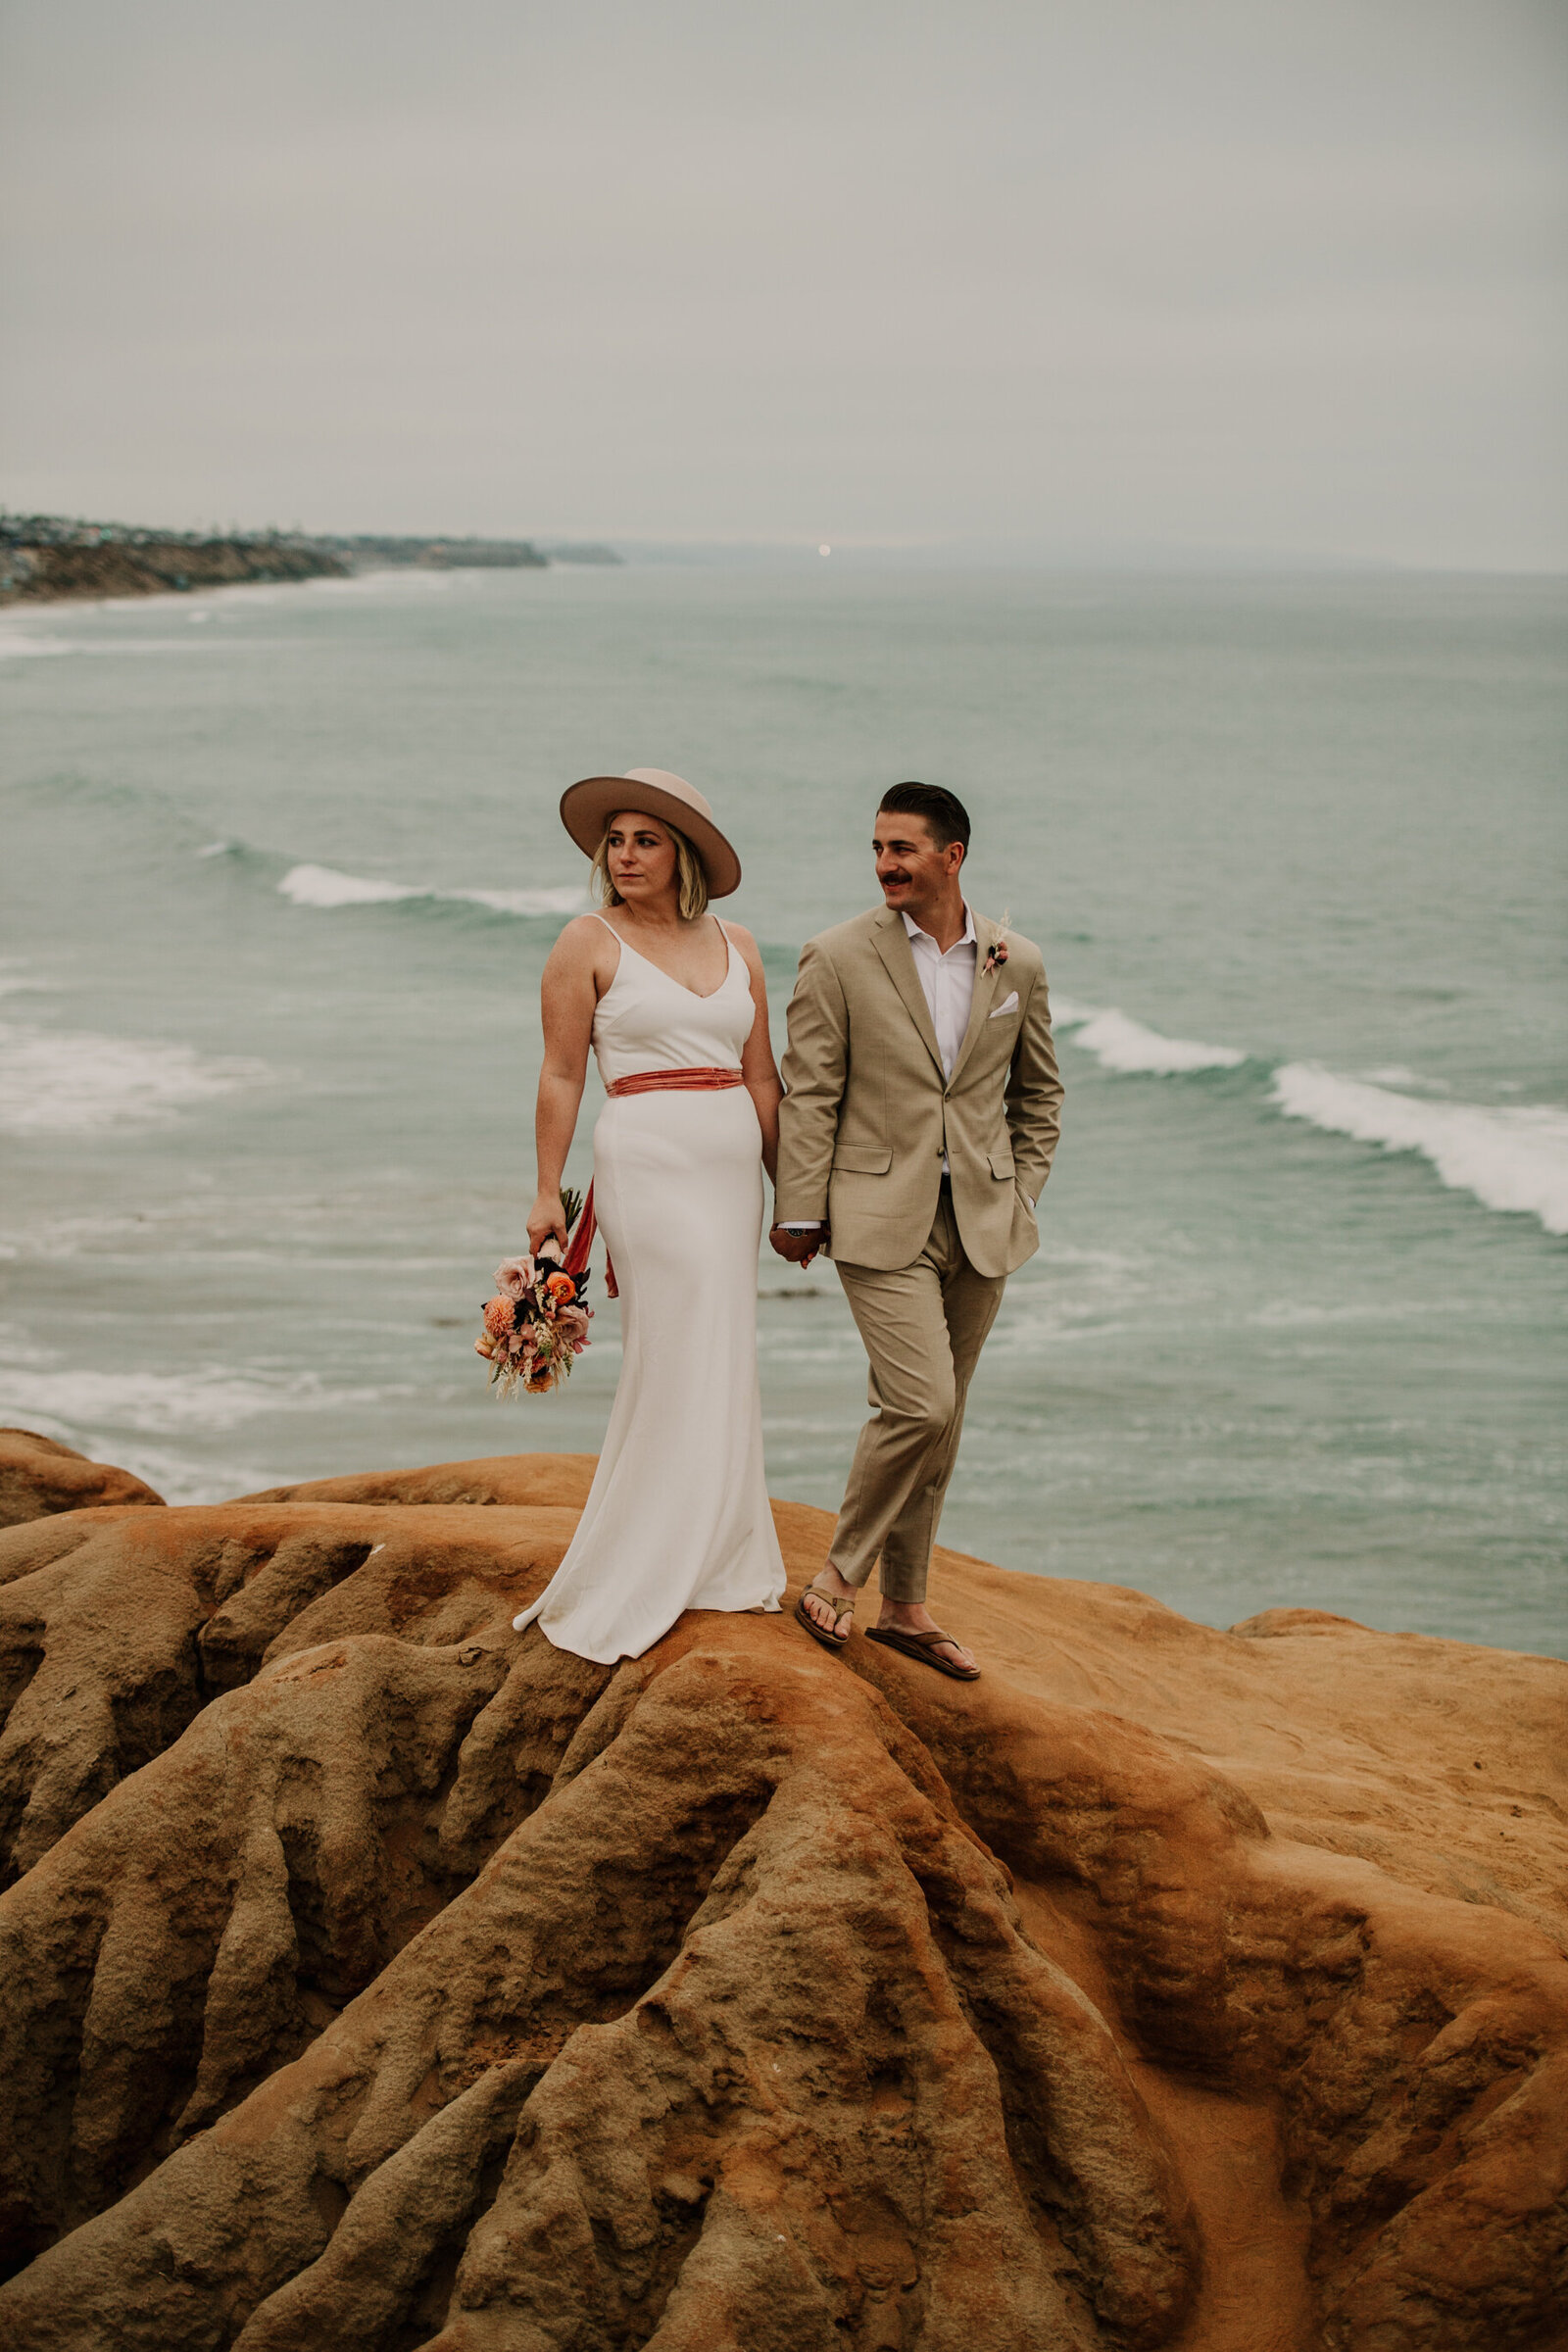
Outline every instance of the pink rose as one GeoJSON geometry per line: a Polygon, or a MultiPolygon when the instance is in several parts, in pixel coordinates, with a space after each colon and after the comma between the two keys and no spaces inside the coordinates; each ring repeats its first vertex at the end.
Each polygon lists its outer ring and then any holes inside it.
{"type": "Polygon", "coordinates": [[[512,1299],[520,1299],[525,1297],[536,1279],[537,1268],[532,1255],[524,1254],[507,1259],[496,1269],[494,1280],[497,1291],[512,1299]]]}

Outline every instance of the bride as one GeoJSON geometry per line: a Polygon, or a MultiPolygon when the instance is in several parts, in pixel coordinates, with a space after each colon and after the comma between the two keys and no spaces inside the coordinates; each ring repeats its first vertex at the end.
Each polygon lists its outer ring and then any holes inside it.
{"type": "Polygon", "coordinates": [[[544,1054],[537,1102],[538,1192],[526,1225],[530,1250],[567,1235],[560,1183],[578,1115],[591,1043],[609,1098],[594,1127],[594,1200],[622,1306],[623,1362],[603,1450],[574,1540],[543,1594],[513,1621],[518,1631],[536,1619],[554,1644],[606,1664],[644,1652],[686,1609],[777,1610],[786,1578],[765,1491],[756,1347],[757,1267],[763,1221],[762,1171],[775,1172],[781,1088],[770,1047],[764,975],[753,936],[707,911],[740,884],[740,863],[701,793],[675,774],[648,767],[573,784],[560,804],[567,832],[590,858],[603,912],[575,918],[559,937],[542,976],[544,1054]]]}

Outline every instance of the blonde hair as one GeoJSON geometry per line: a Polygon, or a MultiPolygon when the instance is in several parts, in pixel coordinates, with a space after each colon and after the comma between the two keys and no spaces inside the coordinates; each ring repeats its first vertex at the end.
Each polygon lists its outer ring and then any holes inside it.
{"type": "MultiPolygon", "coordinates": [[[[709,891],[705,869],[693,845],[677,827],[661,817],[654,820],[668,833],[675,849],[679,915],[683,921],[695,921],[708,910],[709,891]]],[[[625,904],[612,882],[608,860],[609,825],[592,860],[591,886],[601,905],[610,908],[625,904]]]]}

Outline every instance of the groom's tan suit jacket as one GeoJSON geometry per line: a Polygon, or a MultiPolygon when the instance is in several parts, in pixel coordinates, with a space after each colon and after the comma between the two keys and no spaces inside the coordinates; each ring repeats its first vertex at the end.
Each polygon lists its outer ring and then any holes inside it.
{"type": "Polygon", "coordinates": [[[1035,945],[1007,931],[1004,963],[991,956],[1004,935],[996,923],[975,913],[976,974],[971,1015],[951,1075],[947,1075],[903,915],[883,906],[827,931],[806,944],[789,1011],[775,1207],[776,1221],[827,1221],[835,1259],[884,1270],[909,1265],[925,1247],[937,1213],[944,1156],[950,1162],[954,1210],[965,1255],[979,1274],[1002,1278],[1040,1247],[1033,1206],[1047,1178],[1058,1135],[1061,1087],[1053,1044],[1044,962],[1035,945]]]}

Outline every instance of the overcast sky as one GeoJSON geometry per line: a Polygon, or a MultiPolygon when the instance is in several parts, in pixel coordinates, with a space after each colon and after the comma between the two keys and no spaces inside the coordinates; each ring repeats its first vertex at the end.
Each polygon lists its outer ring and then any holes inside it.
{"type": "Polygon", "coordinates": [[[1568,564],[1568,336],[1564,298],[1568,8],[1552,0],[5,0],[0,109],[3,503],[136,519],[673,538],[990,543],[1063,553],[1202,548],[1498,566],[1568,564]]]}

